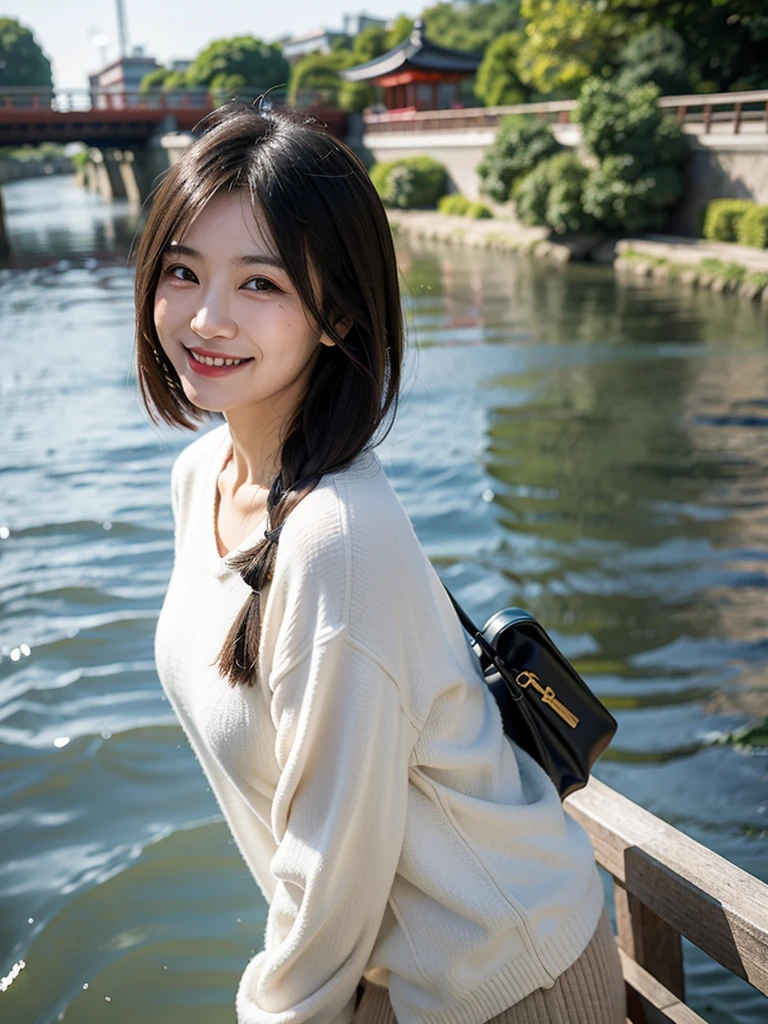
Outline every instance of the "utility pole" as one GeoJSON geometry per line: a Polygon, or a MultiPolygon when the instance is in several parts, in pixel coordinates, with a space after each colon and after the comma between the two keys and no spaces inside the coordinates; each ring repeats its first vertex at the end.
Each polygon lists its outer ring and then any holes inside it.
{"type": "Polygon", "coordinates": [[[125,11],[124,0],[116,0],[116,6],[118,27],[119,47],[121,57],[125,57],[129,56],[128,36],[125,11]]]}

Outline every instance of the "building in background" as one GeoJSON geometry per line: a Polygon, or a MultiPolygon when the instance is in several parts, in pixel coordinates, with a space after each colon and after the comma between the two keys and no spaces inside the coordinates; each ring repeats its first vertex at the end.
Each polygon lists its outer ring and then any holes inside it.
{"type": "Polygon", "coordinates": [[[134,46],[132,56],[121,57],[89,76],[89,84],[92,106],[101,109],[113,109],[139,105],[139,87],[144,76],[160,66],[155,58],[144,55],[143,47],[134,46]]]}
{"type": "Polygon", "coordinates": [[[333,29],[321,27],[300,35],[283,37],[275,41],[279,43],[286,58],[292,65],[309,53],[329,53],[333,48],[333,43],[337,40],[355,36],[368,27],[388,28],[390,24],[388,20],[369,15],[363,12],[342,14],[342,29],[333,29]]]}
{"type": "Polygon", "coordinates": [[[459,83],[465,78],[475,74],[482,60],[482,56],[438,46],[426,38],[423,22],[420,18],[407,38],[386,53],[370,61],[339,71],[342,77],[353,82],[364,82],[382,88],[384,105],[388,111],[436,110],[461,106],[459,95],[459,83]]]}

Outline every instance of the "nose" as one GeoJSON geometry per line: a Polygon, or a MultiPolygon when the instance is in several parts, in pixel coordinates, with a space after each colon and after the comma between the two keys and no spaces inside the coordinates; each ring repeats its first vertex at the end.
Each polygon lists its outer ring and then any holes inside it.
{"type": "Polygon", "coordinates": [[[190,321],[190,327],[192,331],[204,340],[210,340],[218,337],[231,339],[237,334],[237,325],[228,312],[224,301],[209,294],[190,321]]]}

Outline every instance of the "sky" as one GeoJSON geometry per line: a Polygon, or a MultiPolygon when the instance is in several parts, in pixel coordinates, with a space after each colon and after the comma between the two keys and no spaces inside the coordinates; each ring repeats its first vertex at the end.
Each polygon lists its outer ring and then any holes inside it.
{"type": "MultiPolygon", "coordinates": [[[[129,45],[144,45],[146,53],[164,64],[173,59],[191,58],[212,39],[240,34],[254,35],[267,41],[289,34],[302,34],[320,26],[341,29],[343,13],[364,13],[388,19],[404,13],[414,16],[427,4],[405,0],[371,0],[368,8],[339,0],[282,0],[276,3],[264,0],[156,0],[124,0],[129,45]]],[[[51,61],[54,83],[57,88],[88,88],[87,76],[101,67],[101,51],[93,37],[108,36],[107,59],[117,58],[117,21],[115,0],[0,0],[0,17],[15,18],[32,31],[37,42],[51,61]]]]}

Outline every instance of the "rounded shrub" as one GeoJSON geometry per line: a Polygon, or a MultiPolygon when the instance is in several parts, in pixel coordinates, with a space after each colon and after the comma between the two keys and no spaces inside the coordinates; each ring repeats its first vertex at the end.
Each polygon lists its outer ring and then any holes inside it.
{"type": "Polygon", "coordinates": [[[607,230],[634,232],[663,227],[668,218],[670,208],[681,194],[683,186],[681,173],[675,168],[668,166],[649,167],[637,175],[629,162],[634,159],[627,154],[604,159],[599,167],[589,172],[584,183],[582,194],[584,210],[607,230]]]}
{"type": "Polygon", "coordinates": [[[544,160],[515,184],[513,191],[516,217],[524,224],[531,225],[546,225],[546,214],[547,202],[551,185],[549,174],[548,161],[544,160]]]}
{"type": "Polygon", "coordinates": [[[482,193],[497,202],[502,203],[511,198],[515,185],[542,161],[563,149],[554,137],[550,126],[529,115],[511,115],[503,119],[493,142],[477,166],[477,173],[481,181],[480,189],[482,193]]]}
{"type": "Polygon", "coordinates": [[[764,249],[768,248],[768,206],[752,204],[737,221],[737,241],[743,245],[764,249]]]}
{"type": "Polygon", "coordinates": [[[594,218],[583,209],[582,190],[589,172],[572,151],[564,151],[542,162],[520,181],[515,191],[516,214],[519,220],[524,224],[549,226],[558,233],[588,231],[594,228],[594,218]]]}
{"type": "Polygon", "coordinates": [[[448,185],[448,175],[444,165],[428,156],[415,156],[372,166],[370,175],[385,206],[400,208],[434,208],[440,198],[446,193],[448,185]]]}
{"type": "Polygon", "coordinates": [[[550,187],[546,205],[545,221],[556,233],[591,231],[595,226],[594,219],[584,210],[582,199],[583,186],[589,172],[573,152],[566,152],[550,158],[548,162],[548,172],[550,187]]]}
{"type": "Polygon", "coordinates": [[[465,196],[459,193],[453,193],[442,196],[438,201],[438,208],[440,212],[449,215],[457,215],[461,216],[466,215],[472,202],[465,196]]]}
{"type": "Polygon", "coordinates": [[[738,240],[740,222],[747,212],[756,205],[751,200],[721,198],[710,201],[706,207],[702,234],[707,240],[726,242],[734,242],[738,240]]]}
{"type": "Polygon", "coordinates": [[[493,213],[486,205],[478,201],[470,201],[466,211],[466,215],[474,219],[489,219],[493,218],[493,213]]]}

